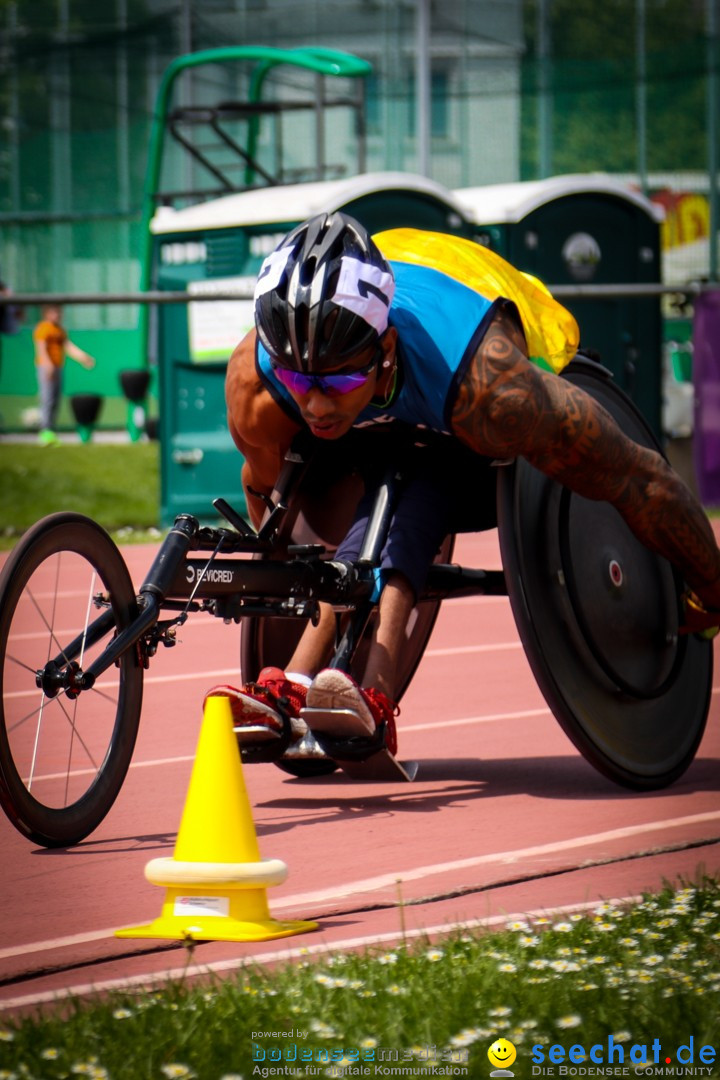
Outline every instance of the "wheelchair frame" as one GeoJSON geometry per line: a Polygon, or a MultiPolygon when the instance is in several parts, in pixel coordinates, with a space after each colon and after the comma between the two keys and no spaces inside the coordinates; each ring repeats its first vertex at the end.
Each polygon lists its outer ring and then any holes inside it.
{"type": "MultiPolygon", "coordinates": [[[[262,526],[257,533],[222,499],[214,502],[230,528],[205,528],[191,515],[180,515],[161,546],[136,596],[120,551],[100,526],[76,513],[59,513],[39,521],[20,541],[0,574],[0,803],[15,827],[38,843],[55,847],[76,843],[96,828],[116,799],[129,766],[140,721],[143,673],[160,646],[174,646],[178,627],[201,610],[250,630],[244,661],[259,668],[270,662],[267,641],[253,639],[252,627],[272,616],[292,621],[316,619],[322,602],[348,614],[330,665],[351,671],[379,601],[374,581],[402,477],[392,464],[378,488],[359,558],[352,564],[329,558],[322,545],[288,543],[282,527],[300,492],[309,461],[292,449],[262,526]],[[66,555],[87,565],[92,576],[83,629],[62,642],[53,620],[37,621],[40,591],[33,592],[35,577],[66,555]],[[64,790],[46,802],[34,775],[46,713],[56,715],[71,739],[64,790]],[[48,640],[44,660],[26,656],[25,609],[48,640]],[[104,718],[83,731],[76,718],[79,702],[89,700],[104,718]],[[70,769],[76,739],[93,765],[85,770],[70,769]],[[32,751],[14,745],[37,713],[32,751]],[[23,701],[36,694],[38,707],[25,715],[23,701]]],[[[498,470],[498,515],[504,571],[469,569],[447,562],[433,564],[417,609],[424,614],[403,658],[398,698],[406,688],[423,653],[441,601],[458,596],[509,595],[523,645],[539,685],[558,721],[584,756],[603,774],[625,786],[647,790],[673,782],[691,763],[702,735],[711,697],[712,651],[709,642],[678,636],[681,583],[669,565],[641,547],[612,508],[573,496],[521,461],[498,470]],[[638,644],[626,665],[627,644],[617,645],[616,615],[634,616],[637,608],[638,644]],[[622,588],[605,573],[608,562],[633,569],[622,588]],[[595,610],[611,629],[602,633],[592,626],[595,610]],[[652,590],[655,600],[648,606],[642,599],[652,590]]],[[[582,359],[567,374],[597,396],[632,436],[650,446],[655,442],[641,417],[602,367],[582,359]]],[[[248,760],[278,760],[290,738],[288,718],[283,741],[269,755],[246,755],[248,760]]],[[[453,544],[449,537],[442,553],[446,558],[453,544]]],[[[243,669],[245,679],[258,673],[243,669]]]]}

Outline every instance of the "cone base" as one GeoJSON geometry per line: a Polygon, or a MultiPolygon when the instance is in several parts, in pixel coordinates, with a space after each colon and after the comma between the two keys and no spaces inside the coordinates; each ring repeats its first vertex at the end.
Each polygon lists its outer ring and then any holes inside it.
{"type": "Polygon", "coordinates": [[[250,942],[270,940],[299,934],[312,931],[318,928],[318,923],[310,921],[278,921],[271,919],[254,922],[222,918],[196,919],[171,916],[161,917],[148,924],[116,930],[114,935],[119,938],[158,938],[182,941],[188,939],[195,941],[245,941],[250,942]]]}
{"type": "Polygon", "coordinates": [[[309,921],[277,921],[270,916],[265,886],[278,884],[286,878],[287,866],[279,860],[261,860],[228,697],[219,695],[207,698],[195,759],[173,857],[151,860],[146,867],[146,877],[152,884],[168,886],[160,915],[153,922],[116,931],[116,937],[204,941],[260,942],[300,934],[317,929],[317,923],[309,921]]]}

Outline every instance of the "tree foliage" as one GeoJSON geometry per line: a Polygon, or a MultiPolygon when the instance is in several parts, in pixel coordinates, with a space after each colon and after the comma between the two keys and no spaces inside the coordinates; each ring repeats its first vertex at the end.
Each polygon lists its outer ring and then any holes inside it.
{"type": "MultiPolygon", "coordinates": [[[[706,123],[706,94],[707,42],[704,33],[704,4],[698,0],[645,0],[644,47],[641,51],[637,19],[641,4],[636,0],[546,0],[549,57],[545,72],[552,108],[552,172],[593,170],[632,171],[638,170],[638,108],[642,99],[646,113],[646,163],[649,171],[704,170],[707,158],[706,123]]],[[[528,53],[523,72],[523,120],[522,143],[523,176],[538,175],[538,89],[541,84],[538,22],[541,0],[525,0],[524,23],[528,53]]]]}

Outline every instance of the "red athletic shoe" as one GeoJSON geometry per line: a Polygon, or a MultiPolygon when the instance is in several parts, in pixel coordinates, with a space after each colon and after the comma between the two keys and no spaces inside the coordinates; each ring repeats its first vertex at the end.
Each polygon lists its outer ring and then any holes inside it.
{"type": "Polygon", "coordinates": [[[378,727],[384,722],[386,726],[385,735],[385,746],[394,757],[397,753],[397,734],[395,717],[399,712],[399,707],[387,697],[385,693],[374,688],[361,688],[351,676],[337,669],[325,669],[316,676],[307,692],[306,703],[308,707],[327,710],[334,709],[348,709],[358,714],[366,726],[368,736],[373,735],[378,727]]]}
{"type": "Polygon", "coordinates": [[[308,729],[299,714],[305,703],[307,688],[286,678],[283,670],[269,666],[261,671],[257,681],[247,683],[240,689],[225,685],[213,687],[205,696],[227,696],[230,700],[235,733],[242,739],[244,728],[248,739],[258,742],[283,733],[283,719],[277,707],[278,703],[290,717],[293,736],[300,738],[308,729]]]}

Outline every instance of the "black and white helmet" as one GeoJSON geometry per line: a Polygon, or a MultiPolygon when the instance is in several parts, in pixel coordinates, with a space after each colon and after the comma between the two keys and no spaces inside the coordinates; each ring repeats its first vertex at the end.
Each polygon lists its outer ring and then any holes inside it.
{"type": "Polygon", "coordinates": [[[255,291],[255,320],[259,338],[273,359],[284,367],[304,372],[318,371],[337,366],[376,343],[388,325],[388,313],[394,292],[394,280],[391,268],[363,226],[347,214],[335,212],[319,214],[295,228],[262,263],[255,291]]]}

